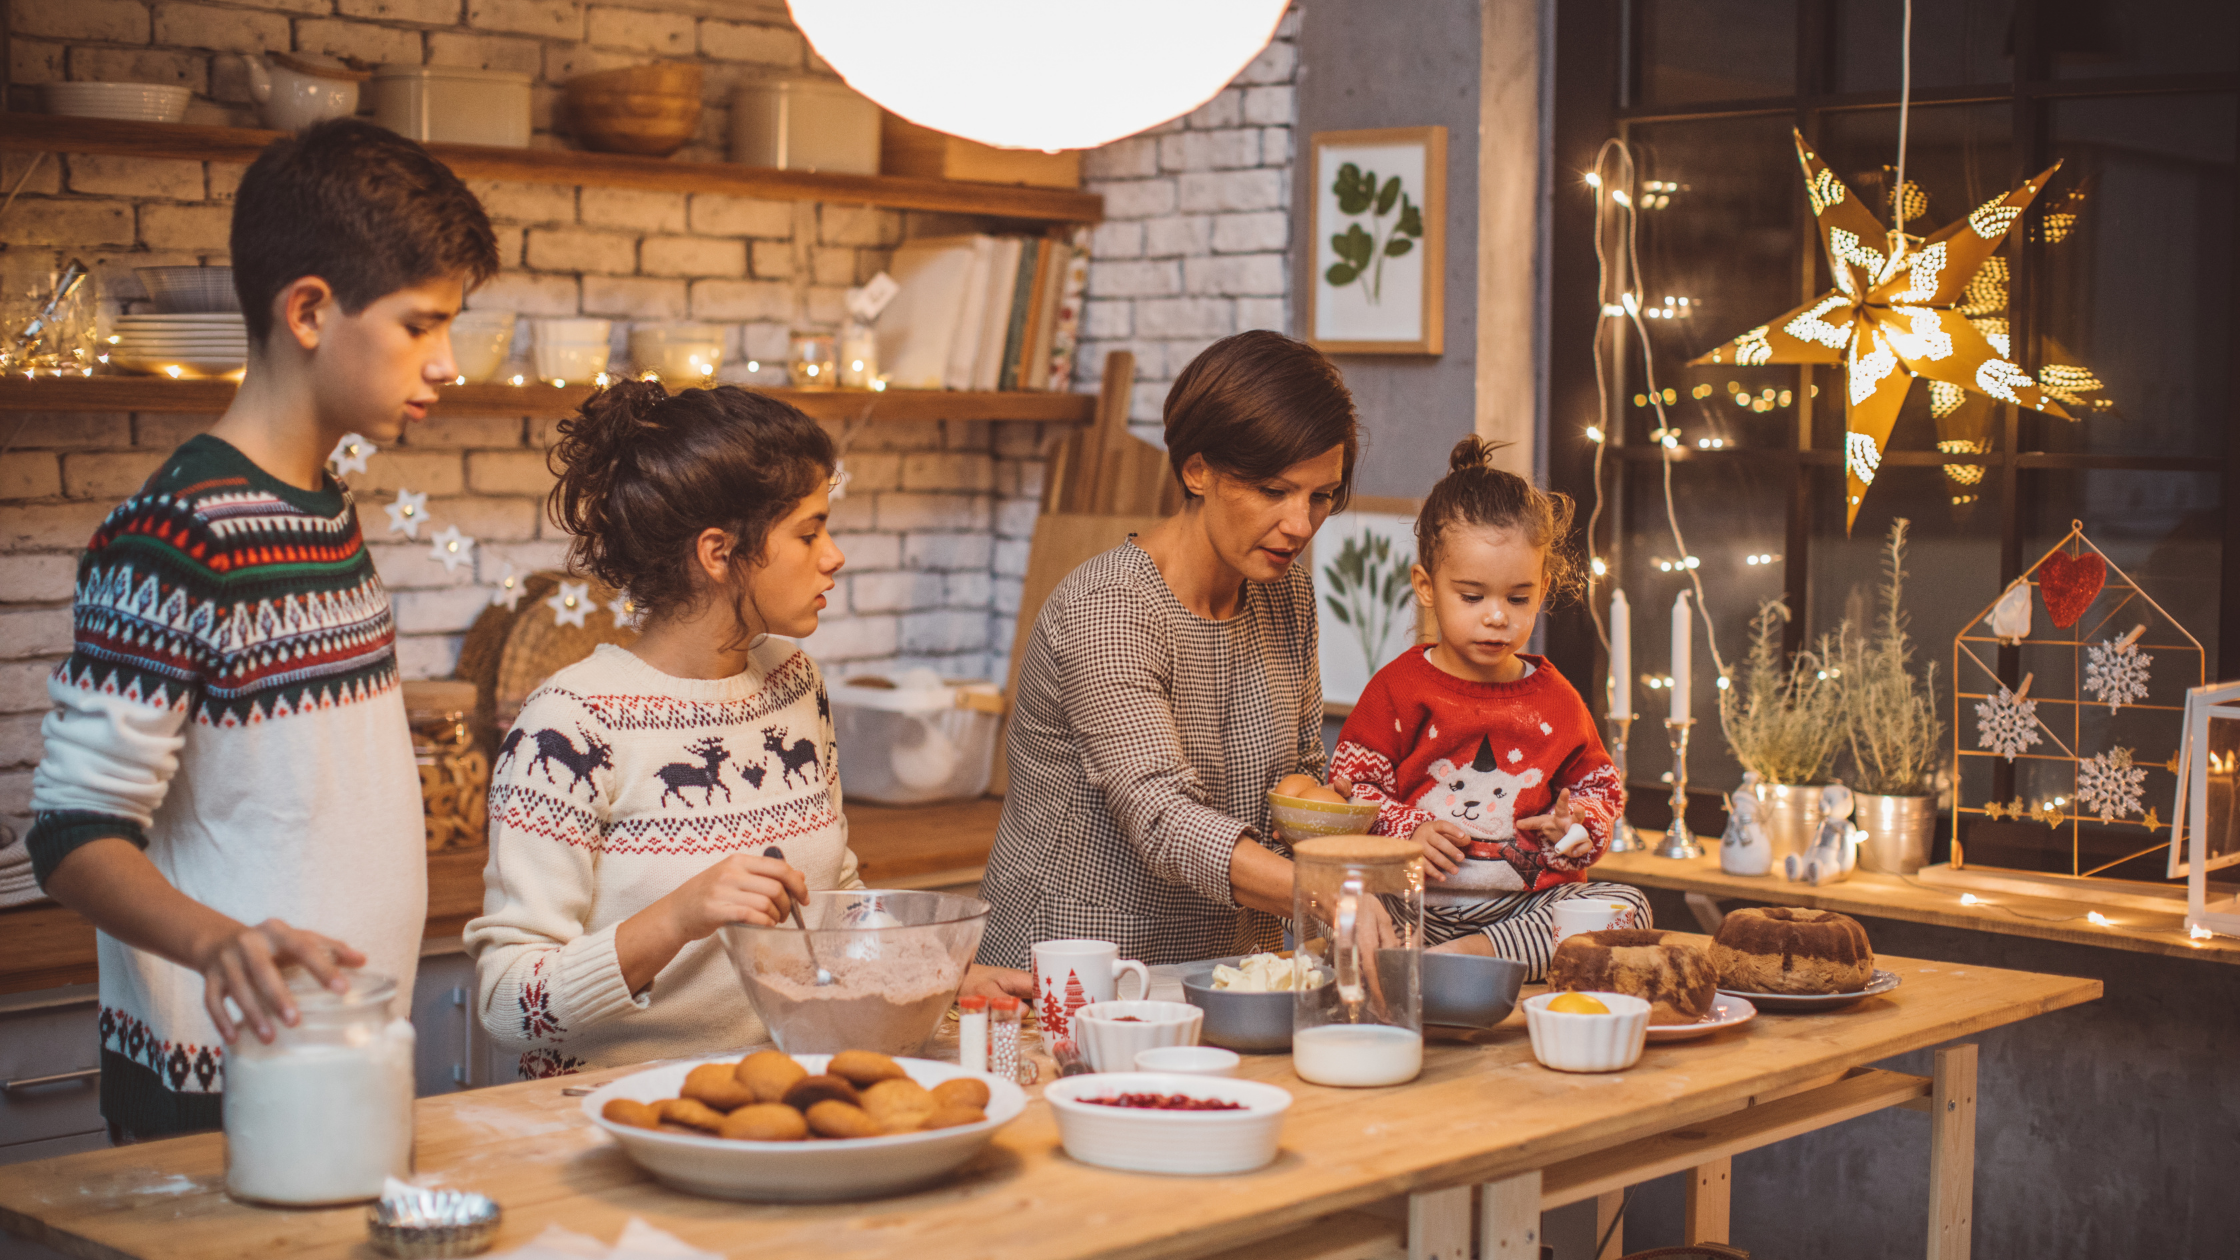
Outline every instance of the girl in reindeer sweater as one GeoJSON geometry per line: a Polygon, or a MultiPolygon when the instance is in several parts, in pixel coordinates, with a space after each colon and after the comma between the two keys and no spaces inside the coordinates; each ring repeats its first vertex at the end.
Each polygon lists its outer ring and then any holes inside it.
{"type": "Polygon", "coordinates": [[[555,675],[525,703],[494,764],[484,914],[466,927],[466,945],[477,961],[480,1019],[492,1038],[519,1056],[522,1077],[739,1048],[764,1038],[715,933],[725,922],[776,924],[808,890],[861,887],[842,812],[828,701],[817,665],[788,638],[812,633],[843,556],[826,530],[835,451],[824,430],[791,406],[732,387],[668,394],[656,383],[623,382],[593,397],[562,429],[552,513],[574,537],[571,562],[630,594],[645,616],[643,635],[628,649],[609,645],[555,675]]]}
{"type": "Polygon", "coordinates": [[[1586,871],[1603,853],[1624,803],[1623,787],[1578,693],[1541,657],[1521,653],[1545,600],[1575,585],[1577,562],[1565,549],[1572,504],[1490,464],[1493,448],[1473,436],[1454,448],[1449,472],[1427,498],[1417,520],[1418,561],[1411,573],[1418,600],[1437,616],[1439,642],[1405,651],[1375,675],[1342,729],[1331,770],[1354,781],[1354,798],[1380,804],[1375,833],[1412,837],[1423,847],[1434,881],[1426,896],[1426,933],[1436,948],[1514,958],[1527,964],[1533,981],[1543,977],[1552,949],[1552,906],[1578,895],[1626,903],[1638,927],[1651,925],[1646,899],[1626,885],[1588,881],[1586,871]]]}

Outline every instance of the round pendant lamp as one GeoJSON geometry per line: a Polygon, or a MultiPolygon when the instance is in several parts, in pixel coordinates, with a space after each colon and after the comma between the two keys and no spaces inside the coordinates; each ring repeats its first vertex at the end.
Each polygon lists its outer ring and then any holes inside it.
{"type": "Polygon", "coordinates": [[[1225,87],[1269,42],[1289,0],[856,0],[788,0],[793,19],[817,53],[856,91],[913,123],[998,147],[1049,150],[1093,148],[1144,130],[1198,108],[1225,87]]]}

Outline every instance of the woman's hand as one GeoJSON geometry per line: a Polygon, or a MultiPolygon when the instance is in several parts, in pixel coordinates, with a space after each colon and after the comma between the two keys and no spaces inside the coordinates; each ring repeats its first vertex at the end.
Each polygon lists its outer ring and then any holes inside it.
{"type": "Polygon", "coordinates": [[[976,996],[990,999],[1009,995],[1030,1003],[1037,997],[1034,976],[1029,972],[1016,969],[973,964],[968,968],[959,992],[959,997],[976,996]]]}
{"type": "Polygon", "coordinates": [[[232,1015],[235,1011],[263,1043],[275,1040],[274,1021],[293,1027],[299,1017],[281,968],[299,964],[325,987],[342,992],[348,985],[343,969],[364,966],[366,957],[341,941],[296,928],[275,917],[252,928],[233,923],[231,930],[213,937],[198,951],[195,961],[205,980],[204,1005],[222,1037],[229,1045],[237,1040],[239,1029],[232,1015]]]}
{"type": "Polygon", "coordinates": [[[632,994],[641,992],[684,946],[708,936],[728,923],[775,926],[787,917],[794,903],[808,898],[804,875],[781,859],[738,853],[717,861],[618,926],[615,945],[619,965],[632,994]]]}
{"type": "Polygon", "coordinates": [[[1426,862],[1440,879],[1455,875],[1466,856],[1465,848],[1473,838],[1454,823],[1441,820],[1427,820],[1416,827],[1409,837],[1422,848],[1426,862]]]}

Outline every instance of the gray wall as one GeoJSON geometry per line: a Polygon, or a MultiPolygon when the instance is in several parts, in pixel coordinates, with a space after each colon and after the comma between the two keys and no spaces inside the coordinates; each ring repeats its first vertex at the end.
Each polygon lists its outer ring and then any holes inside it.
{"type": "Polygon", "coordinates": [[[1475,423],[1476,268],[1480,33],[1480,0],[1308,0],[1302,5],[1293,187],[1297,332],[1306,335],[1304,295],[1312,281],[1308,226],[1312,175],[1311,136],[1318,131],[1433,125],[1447,127],[1444,353],[1440,357],[1337,355],[1358,404],[1366,433],[1356,491],[1364,495],[1422,497],[1445,469],[1446,453],[1475,423]]]}

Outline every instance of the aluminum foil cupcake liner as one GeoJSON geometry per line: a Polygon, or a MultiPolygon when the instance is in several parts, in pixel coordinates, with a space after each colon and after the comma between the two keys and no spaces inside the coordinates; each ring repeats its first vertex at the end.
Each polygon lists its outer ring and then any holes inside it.
{"type": "Polygon", "coordinates": [[[369,1210],[368,1225],[372,1241],[386,1254],[412,1260],[472,1256],[491,1246],[502,1213],[497,1203],[482,1194],[447,1190],[421,1190],[408,1195],[385,1196],[369,1210]]]}

